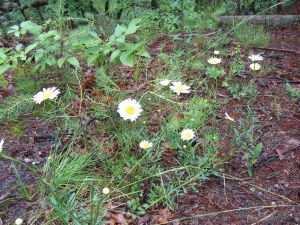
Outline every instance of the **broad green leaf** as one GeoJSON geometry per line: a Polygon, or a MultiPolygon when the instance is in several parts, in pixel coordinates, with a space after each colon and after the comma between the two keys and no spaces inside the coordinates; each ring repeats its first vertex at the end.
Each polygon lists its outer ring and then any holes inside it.
{"type": "Polygon", "coordinates": [[[9,28],[11,29],[7,32],[9,33],[12,33],[18,31],[19,30],[19,26],[17,25],[15,25],[9,28]]]}
{"type": "Polygon", "coordinates": [[[91,55],[87,58],[87,62],[89,66],[90,65],[95,62],[98,57],[98,54],[93,54],[95,55],[91,55]]]}
{"type": "Polygon", "coordinates": [[[71,57],[67,59],[68,62],[75,67],[78,68],[80,67],[80,64],[76,57],[71,57]]]}
{"type": "Polygon", "coordinates": [[[131,20],[131,22],[130,22],[126,31],[126,34],[131,34],[135,33],[140,26],[137,26],[138,22],[139,24],[141,20],[140,18],[136,18],[136,19],[131,20]]]}
{"type": "Polygon", "coordinates": [[[57,63],[59,68],[61,68],[63,65],[66,59],[65,57],[58,59],[57,63]]]}
{"type": "Polygon", "coordinates": [[[7,64],[3,65],[0,65],[0,74],[2,74],[6,72],[7,70],[11,68],[11,66],[7,64]]]}
{"type": "Polygon", "coordinates": [[[125,36],[123,35],[121,36],[116,38],[115,41],[121,43],[125,43],[125,36]]]}
{"type": "Polygon", "coordinates": [[[43,55],[43,53],[41,52],[36,52],[35,57],[35,61],[38,62],[42,59],[43,55]]]}
{"type": "Polygon", "coordinates": [[[25,54],[26,54],[35,48],[38,44],[32,44],[28,46],[27,47],[25,50],[25,54]]]}
{"type": "Polygon", "coordinates": [[[30,32],[30,33],[34,34],[38,34],[40,33],[42,28],[41,26],[34,23],[30,21],[25,21],[21,23],[20,26],[23,29],[30,32]]]}
{"type": "Polygon", "coordinates": [[[20,32],[18,31],[17,30],[14,34],[15,36],[19,38],[20,36],[20,32]]]}
{"type": "Polygon", "coordinates": [[[114,34],[114,35],[118,37],[124,34],[125,34],[126,30],[127,30],[125,26],[123,25],[119,25],[119,23],[115,29],[114,34]]]}
{"type": "Polygon", "coordinates": [[[111,46],[112,45],[107,44],[105,45],[104,45],[103,49],[103,53],[106,55],[113,50],[115,49],[111,46]]]}
{"type": "Polygon", "coordinates": [[[48,56],[45,61],[46,61],[46,63],[50,66],[54,66],[52,65],[56,64],[56,60],[54,56],[52,55],[50,56],[48,56]]]}
{"type": "Polygon", "coordinates": [[[127,66],[133,67],[134,63],[137,59],[137,58],[133,53],[129,52],[123,52],[122,54],[121,52],[120,59],[121,63],[127,66]]]}
{"type": "Polygon", "coordinates": [[[22,44],[18,44],[15,48],[15,49],[17,52],[21,51],[23,45],[22,44]]]}
{"type": "Polygon", "coordinates": [[[146,50],[141,50],[135,54],[137,54],[137,55],[149,58],[151,58],[151,57],[148,51],[146,50]]]}
{"type": "Polygon", "coordinates": [[[118,49],[114,51],[113,52],[111,55],[110,60],[111,62],[115,60],[120,54],[120,50],[118,49]]]}

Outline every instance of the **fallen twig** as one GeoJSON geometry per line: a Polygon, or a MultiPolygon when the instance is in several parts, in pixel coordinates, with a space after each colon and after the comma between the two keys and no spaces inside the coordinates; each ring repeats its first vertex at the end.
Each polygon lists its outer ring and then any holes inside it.
{"type": "Polygon", "coordinates": [[[261,47],[251,46],[251,48],[260,49],[260,50],[275,51],[286,52],[300,55],[300,52],[298,51],[291,50],[287,49],[283,49],[273,48],[261,47]]]}

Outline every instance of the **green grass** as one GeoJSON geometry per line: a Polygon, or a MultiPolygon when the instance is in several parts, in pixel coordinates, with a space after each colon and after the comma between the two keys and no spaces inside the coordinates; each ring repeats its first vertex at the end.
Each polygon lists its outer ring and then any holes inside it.
{"type": "Polygon", "coordinates": [[[263,26],[260,26],[256,27],[252,25],[247,23],[243,23],[234,29],[234,36],[240,41],[242,46],[244,47],[248,47],[250,45],[261,47],[267,46],[270,41],[270,37],[268,33],[265,30],[263,26]]]}

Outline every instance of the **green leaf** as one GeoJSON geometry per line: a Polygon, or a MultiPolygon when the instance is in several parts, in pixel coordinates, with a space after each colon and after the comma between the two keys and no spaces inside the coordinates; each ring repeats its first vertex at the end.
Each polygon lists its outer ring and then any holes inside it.
{"type": "Polygon", "coordinates": [[[88,66],[89,65],[90,65],[94,62],[95,62],[98,57],[98,54],[92,54],[94,55],[90,55],[87,59],[88,66]]]}
{"type": "Polygon", "coordinates": [[[8,64],[3,64],[5,65],[0,65],[0,74],[2,74],[6,72],[7,70],[11,68],[12,67],[8,64]]]}
{"type": "Polygon", "coordinates": [[[32,44],[28,46],[27,47],[25,50],[25,54],[26,54],[35,48],[38,44],[32,44]]]}
{"type": "Polygon", "coordinates": [[[21,50],[23,46],[22,44],[18,44],[15,48],[15,49],[17,52],[21,51],[21,50]]]}
{"type": "Polygon", "coordinates": [[[41,52],[36,52],[35,57],[35,61],[38,62],[42,59],[43,55],[43,53],[41,52]]]}
{"type": "Polygon", "coordinates": [[[119,25],[119,23],[115,29],[114,34],[114,35],[118,37],[124,34],[125,34],[126,30],[127,30],[125,26],[123,25],[119,25]]]}
{"type": "Polygon", "coordinates": [[[41,26],[34,23],[30,21],[25,21],[21,23],[20,26],[23,29],[30,32],[30,33],[34,34],[38,34],[40,33],[42,28],[41,26]]]}
{"type": "Polygon", "coordinates": [[[9,33],[12,33],[18,31],[19,30],[19,26],[17,25],[15,25],[9,28],[11,29],[7,32],[9,33]]]}
{"type": "Polygon", "coordinates": [[[140,18],[136,18],[136,19],[131,20],[131,22],[130,22],[126,31],[126,34],[131,34],[135,33],[140,26],[137,26],[137,24],[141,22],[141,19],[140,18]]]}
{"type": "Polygon", "coordinates": [[[115,60],[120,54],[121,51],[118,49],[114,51],[113,52],[111,55],[110,60],[111,62],[115,60]]]}
{"type": "Polygon", "coordinates": [[[80,64],[76,57],[71,57],[67,59],[68,62],[75,67],[78,68],[80,67],[80,64]]]}
{"type": "Polygon", "coordinates": [[[147,58],[151,58],[151,57],[148,51],[146,50],[141,50],[135,54],[138,54],[136,55],[142,56],[147,58]]]}
{"type": "Polygon", "coordinates": [[[61,68],[63,65],[66,59],[65,57],[58,59],[57,63],[59,68],[61,68]]]}
{"type": "Polygon", "coordinates": [[[133,67],[134,63],[137,59],[137,58],[133,53],[129,52],[123,52],[122,54],[121,52],[120,59],[121,63],[127,66],[132,67],[133,67]]]}
{"type": "Polygon", "coordinates": [[[115,41],[121,43],[125,43],[125,35],[123,35],[121,36],[116,38],[115,41]]]}

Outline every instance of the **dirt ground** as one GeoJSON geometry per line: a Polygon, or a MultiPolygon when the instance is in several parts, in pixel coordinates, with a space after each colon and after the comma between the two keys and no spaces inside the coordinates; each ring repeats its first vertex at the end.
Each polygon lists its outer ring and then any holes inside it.
{"type": "MultiPolygon", "coordinates": [[[[254,169],[254,176],[250,179],[239,154],[225,165],[224,173],[206,182],[199,183],[199,193],[189,193],[176,199],[179,207],[176,212],[168,212],[161,210],[149,212],[137,224],[155,224],[157,216],[168,213],[169,220],[183,219],[168,224],[187,224],[191,225],[202,224],[225,224],[232,225],[247,224],[277,225],[300,224],[300,99],[293,99],[287,95],[285,88],[285,82],[290,82],[293,87],[300,90],[300,54],[278,50],[274,51],[267,48],[265,49],[252,49],[262,54],[270,64],[274,65],[273,71],[258,78],[259,95],[254,105],[254,112],[260,123],[259,129],[255,131],[258,140],[263,141],[263,151],[254,169]],[[289,207],[298,203],[298,207],[289,207]]],[[[53,127],[47,123],[34,118],[29,118],[25,116],[18,119],[23,123],[9,122],[1,125],[0,138],[5,138],[6,142],[4,150],[7,154],[17,158],[27,163],[42,166],[53,144],[51,136],[55,135],[53,127]]],[[[25,218],[27,213],[39,205],[39,199],[28,202],[22,199],[11,162],[0,160],[0,224],[9,224],[18,217],[25,218]]],[[[288,27],[280,27],[271,31],[272,41],[269,48],[284,49],[300,52],[300,24],[295,24],[288,27]]],[[[232,100],[219,113],[229,112],[234,117],[239,117],[235,110],[238,107],[244,107],[245,102],[232,100]]],[[[30,188],[31,192],[35,193],[33,178],[27,170],[16,165],[23,180],[30,188]]]]}

